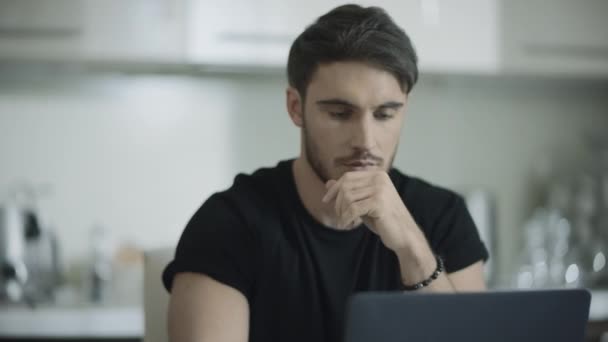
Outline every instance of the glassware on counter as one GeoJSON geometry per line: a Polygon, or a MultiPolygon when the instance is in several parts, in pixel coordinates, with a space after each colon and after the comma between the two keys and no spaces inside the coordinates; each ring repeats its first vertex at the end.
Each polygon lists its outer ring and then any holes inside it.
{"type": "Polygon", "coordinates": [[[578,164],[578,171],[556,175],[562,170],[557,167],[553,170],[542,174],[546,198],[525,223],[523,235],[523,248],[518,265],[517,275],[513,279],[513,285],[520,288],[572,287],[608,288],[608,267],[607,263],[608,253],[608,141],[603,137],[596,139],[590,139],[591,160],[587,163],[578,164]]]}

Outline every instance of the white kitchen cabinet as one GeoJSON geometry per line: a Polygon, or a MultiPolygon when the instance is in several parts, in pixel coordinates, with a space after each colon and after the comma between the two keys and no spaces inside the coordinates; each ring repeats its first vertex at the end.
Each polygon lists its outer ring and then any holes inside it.
{"type": "MultiPolygon", "coordinates": [[[[258,1],[242,0],[225,0],[212,6],[207,0],[192,0],[188,12],[187,60],[192,63],[231,66],[285,67],[290,45],[300,32],[322,14],[344,2],[334,0],[328,1],[262,0],[258,1]]],[[[358,2],[365,6],[375,5],[383,7],[410,36],[420,57],[421,70],[485,73],[495,73],[498,67],[497,48],[497,6],[495,0],[461,0],[457,2],[446,0],[381,0],[358,2]]]]}
{"type": "Polygon", "coordinates": [[[74,0],[51,0],[47,1],[27,0],[0,0],[0,58],[19,60],[28,59],[61,60],[68,58],[78,58],[81,51],[80,47],[81,39],[84,29],[83,16],[84,7],[82,1],[74,0]]]}
{"type": "Polygon", "coordinates": [[[83,20],[85,24],[82,40],[82,53],[86,60],[104,60],[124,62],[166,62],[177,63],[182,62],[185,50],[185,0],[87,0],[84,7],[83,20]]]}
{"type": "Polygon", "coordinates": [[[337,5],[338,1],[333,0],[325,1],[296,1],[262,0],[257,1],[245,0],[225,0],[211,5],[209,1],[203,0],[191,0],[188,21],[187,59],[189,62],[224,66],[242,66],[277,67],[286,65],[289,48],[293,41],[304,28],[314,20],[317,15],[337,5]]]}
{"type": "Polygon", "coordinates": [[[184,18],[185,0],[107,0],[103,1],[91,0],[0,0],[0,58],[12,60],[70,61],[166,62],[177,63],[183,60],[185,49],[185,22],[184,18]]]}
{"type": "Polygon", "coordinates": [[[386,1],[385,8],[406,31],[410,36],[419,55],[421,70],[444,72],[494,74],[498,69],[499,64],[498,47],[498,38],[499,26],[497,0],[409,0],[407,1],[386,1]]]}
{"type": "MultiPolygon", "coordinates": [[[[110,62],[138,64],[156,67],[164,63],[189,67],[199,65],[229,69],[267,67],[275,70],[285,68],[289,49],[294,38],[320,15],[344,2],[336,0],[225,0],[217,2],[205,0],[0,0],[0,59],[19,60],[110,62]]],[[[358,1],[363,6],[375,5],[383,7],[410,36],[418,53],[421,72],[476,74],[514,73],[608,77],[608,4],[606,0],[384,0],[358,1]]]]}
{"type": "Polygon", "coordinates": [[[502,7],[504,21],[502,34],[504,67],[506,72],[593,76],[608,77],[608,0],[584,0],[580,1],[564,0],[503,0],[502,7]]]}

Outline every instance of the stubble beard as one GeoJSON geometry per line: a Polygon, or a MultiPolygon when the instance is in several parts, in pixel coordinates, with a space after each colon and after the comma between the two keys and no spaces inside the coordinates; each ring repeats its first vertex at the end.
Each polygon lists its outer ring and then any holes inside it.
{"type": "Polygon", "coordinates": [[[315,142],[313,138],[309,136],[309,131],[306,126],[306,121],[304,120],[302,128],[305,148],[305,152],[307,160],[313,171],[321,181],[325,184],[331,177],[329,171],[323,164],[320,158],[320,147],[315,142]]]}
{"type": "MultiPolygon", "coordinates": [[[[302,127],[306,158],[313,171],[321,181],[325,184],[328,180],[333,179],[330,174],[330,170],[325,166],[321,160],[320,155],[320,147],[314,140],[310,135],[310,133],[306,125],[306,121],[304,118],[302,127]]],[[[389,158],[389,163],[385,166],[384,171],[388,172],[392,167],[397,151],[396,147],[390,159],[389,158]]]]}

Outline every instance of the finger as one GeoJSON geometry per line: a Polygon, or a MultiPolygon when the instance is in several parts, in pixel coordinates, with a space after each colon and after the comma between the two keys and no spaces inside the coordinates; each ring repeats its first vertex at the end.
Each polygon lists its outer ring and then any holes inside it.
{"type": "Polygon", "coordinates": [[[345,221],[353,221],[360,218],[363,220],[373,212],[376,204],[375,196],[372,195],[360,200],[353,203],[344,210],[343,217],[345,221]]]}
{"type": "Polygon", "coordinates": [[[362,219],[374,210],[375,200],[372,196],[359,201],[353,202],[344,210],[339,222],[344,225],[347,225],[356,220],[362,217],[362,219]]]}
{"type": "Polygon", "coordinates": [[[328,191],[330,187],[334,185],[334,184],[338,182],[337,181],[332,179],[330,180],[328,180],[325,184],[326,191],[327,189],[328,191]]]}
{"type": "Polygon", "coordinates": [[[337,194],[338,193],[340,184],[344,180],[340,179],[338,181],[334,180],[330,180],[325,184],[327,191],[323,198],[322,197],[322,202],[326,203],[331,201],[334,200],[334,199],[337,194]]]}
{"type": "Polygon", "coordinates": [[[375,187],[371,186],[367,186],[365,187],[357,188],[349,190],[345,189],[344,190],[345,195],[344,196],[347,203],[352,203],[363,200],[373,195],[377,190],[375,187]]]}
{"type": "Polygon", "coordinates": [[[376,190],[372,187],[368,187],[366,188],[359,189],[349,192],[345,191],[343,196],[341,197],[339,214],[338,215],[339,218],[343,218],[343,222],[339,219],[343,225],[350,227],[354,226],[361,217],[356,215],[358,214],[357,210],[351,211],[349,212],[350,207],[353,205],[358,206],[356,203],[366,199],[373,196],[376,190]]]}
{"type": "Polygon", "coordinates": [[[339,217],[340,214],[345,212],[351,204],[362,200],[372,196],[376,191],[375,187],[371,186],[365,187],[352,190],[347,190],[343,188],[340,190],[341,196],[339,194],[336,204],[340,210],[336,210],[336,214],[337,212],[339,217]]]}
{"type": "Polygon", "coordinates": [[[347,171],[349,172],[345,172],[342,176],[343,177],[349,178],[353,180],[362,178],[366,178],[371,176],[377,173],[377,171],[347,171]]]}
{"type": "Polygon", "coordinates": [[[366,171],[357,171],[355,172],[349,172],[344,174],[338,181],[332,180],[328,181],[325,185],[328,190],[322,199],[322,202],[326,203],[334,200],[341,188],[345,188],[349,190],[361,188],[373,184],[373,173],[366,171]]]}
{"type": "Polygon", "coordinates": [[[338,191],[335,202],[334,207],[335,212],[339,222],[340,222],[340,218],[342,217],[342,204],[344,197],[344,189],[342,188],[341,187],[338,191]]]}
{"type": "Polygon", "coordinates": [[[345,179],[341,186],[344,190],[348,191],[352,191],[357,190],[363,188],[369,187],[374,185],[373,178],[371,177],[367,177],[369,178],[353,179],[345,179]]]}
{"type": "MultiPolygon", "coordinates": [[[[349,190],[342,186],[338,191],[335,202],[334,207],[335,212],[339,221],[343,214],[349,205],[359,200],[363,199],[366,194],[373,194],[373,188],[370,187],[361,189],[353,190],[349,190]]],[[[342,222],[348,224],[351,222],[342,222]]]]}

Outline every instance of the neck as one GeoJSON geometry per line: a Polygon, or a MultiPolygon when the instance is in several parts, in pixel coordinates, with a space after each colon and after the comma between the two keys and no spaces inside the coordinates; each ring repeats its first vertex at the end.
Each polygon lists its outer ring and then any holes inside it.
{"type": "Polygon", "coordinates": [[[293,173],[298,194],[306,210],[319,222],[330,227],[336,227],[336,215],[333,207],[334,203],[323,203],[321,200],[326,192],[325,185],[313,169],[308,161],[304,156],[301,156],[293,162],[293,173]]]}

